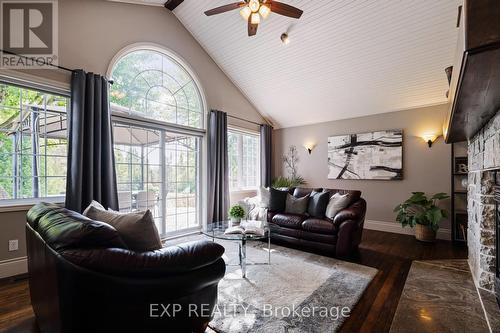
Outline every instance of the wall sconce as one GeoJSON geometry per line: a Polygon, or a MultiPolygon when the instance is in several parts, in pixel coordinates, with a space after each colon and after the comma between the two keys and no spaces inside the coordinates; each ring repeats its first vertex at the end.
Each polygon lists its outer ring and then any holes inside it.
{"type": "Polygon", "coordinates": [[[304,144],[304,148],[308,151],[309,154],[311,154],[313,149],[315,148],[315,144],[304,144]]]}
{"type": "Polygon", "coordinates": [[[429,148],[431,148],[433,144],[439,136],[435,134],[431,134],[427,133],[421,136],[424,141],[428,144],[429,148]]]}

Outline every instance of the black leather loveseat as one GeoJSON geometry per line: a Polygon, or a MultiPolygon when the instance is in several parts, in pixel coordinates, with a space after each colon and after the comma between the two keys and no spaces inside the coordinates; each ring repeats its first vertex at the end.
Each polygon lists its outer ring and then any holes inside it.
{"type": "Polygon", "coordinates": [[[313,217],[306,214],[288,214],[290,213],[268,211],[267,218],[271,231],[271,239],[280,243],[292,245],[300,248],[314,250],[322,252],[338,257],[348,257],[356,252],[361,241],[366,211],[366,202],[361,196],[361,192],[354,190],[313,188],[291,188],[288,192],[296,198],[304,197],[314,192],[320,193],[327,192],[331,195],[335,193],[346,194],[350,197],[349,205],[344,209],[338,212],[334,218],[330,219],[324,216],[320,217],[313,217]]]}
{"type": "Polygon", "coordinates": [[[187,243],[149,252],[139,253],[127,250],[116,230],[108,224],[91,220],[79,214],[51,204],[38,204],[28,212],[27,237],[29,280],[31,298],[38,325],[42,333],[105,333],[144,332],[204,332],[216,303],[218,282],[225,274],[225,263],[221,257],[224,251],[223,247],[215,243],[204,241],[187,243]]]}

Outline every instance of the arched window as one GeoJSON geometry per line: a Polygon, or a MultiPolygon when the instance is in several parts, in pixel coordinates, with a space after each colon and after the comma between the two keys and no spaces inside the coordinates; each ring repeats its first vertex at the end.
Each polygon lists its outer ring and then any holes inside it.
{"type": "Polygon", "coordinates": [[[204,134],[204,115],[205,105],[201,89],[194,74],[182,60],[174,54],[159,47],[138,44],[126,48],[117,54],[111,64],[108,74],[114,81],[110,91],[114,136],[114,150],[117,181],[119,209],[124,212],[150,210],[162,236],[172,233],[200,227],[203,217],[201,213],[201,153],[204,134]],[[123,118],[119,113],[129,115],[123,118]]]}
{"type": "Polygon", "coordinates": [[[119,56],[117,60],[112,64],[111,77],[115,83],[111,86],[110,97],[113,111],[126,113],[137,116],[174,124],[196,128],[203,128],[203,112],[204,106],[199,87],[188,66],[184,65],[181,60],[168,52],[155,47],[134,49],[119,56]]]}

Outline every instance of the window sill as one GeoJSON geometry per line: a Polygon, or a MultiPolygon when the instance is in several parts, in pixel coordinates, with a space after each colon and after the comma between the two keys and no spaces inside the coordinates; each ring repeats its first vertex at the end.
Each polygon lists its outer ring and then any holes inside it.
{"type": "Polygon", "coordinates": [[[65,198],[63,197],[52,197],[50,198],[31,199],[11,200],[4,200],[0,201],[0,213],[8,212],[12,212],[27,211],[37,204],[43,202],[58,204],[64,204],[65,198]]]}
{"type": "Polygon", "coordinates": [[[230,194],[242,194],[250,192],[257,192],[258,189],[256,188],[252,188],[248,189],[242,189],[234,190],[230,190],[230,194]]]}

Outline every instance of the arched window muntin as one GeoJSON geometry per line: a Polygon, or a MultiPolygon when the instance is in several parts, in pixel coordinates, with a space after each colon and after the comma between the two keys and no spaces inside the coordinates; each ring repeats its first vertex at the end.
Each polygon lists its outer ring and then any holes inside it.
{"type": "Polygon", "coordinates": [[[132,45],[123,49],[113,58],[108,71],[108,76],[114,80],[114,84],[110,87],[110,98],[113,111],[171,124],[200,129],[205,129],[205,121],[206,105],[203,91],[195,73],[185,61],[173,52],[160,46],[140,43],[132,45]]]}

